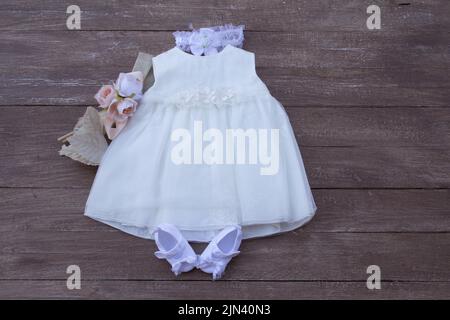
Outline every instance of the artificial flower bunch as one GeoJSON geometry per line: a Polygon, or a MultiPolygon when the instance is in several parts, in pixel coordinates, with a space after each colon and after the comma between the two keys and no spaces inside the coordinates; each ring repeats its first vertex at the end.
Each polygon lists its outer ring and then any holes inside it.
{"type": "Polygon", "coordinates": [[[177,31],[173,33],[177,47],[186,52],[190,52],[194,55],[198,56],[205,55],[212,55],[217,53],[224,49],[228,45],[233,45],[231,46],[242,48],[244,40],[244,25],[235,26],[231,24],[206,28],[194,29],[191,31],[177,31]]]}
{"type": "Polygon", "coordinates": [[[127,73],[120,73],[116,82],[111,85],[106,85],[102,86],[95,96],[100,108],[105,110],[106,116],[102,117],[105,131],[109,139],[113,140],[123,129],[126,125],[129,119],[135,112],[138,106],[138,101],[142,98],[143,84],[143,74],[139,71],[127,73]]]}

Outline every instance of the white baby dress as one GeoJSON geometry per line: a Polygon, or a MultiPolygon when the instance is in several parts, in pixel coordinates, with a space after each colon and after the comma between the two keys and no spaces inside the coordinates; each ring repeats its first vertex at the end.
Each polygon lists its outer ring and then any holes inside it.
{"type": "Polygon", "coordinates": [[[238,224],[242,226],[243,238],[260,237],[287,231],[300,227],[312,218],[316,209],[297,143],[285,111],[256,74],[254,54],[228,44],[224,49],[214,55],[196,56],[175,47],[153,58],[155,83],[144,95],[136,112],[120,135],[112,142],[102,159],[85,208],[85,215],[138,237],[153,239],[153,232],[160,223],[174,224],[188,241],[208,242],[225,227],[238,224]]]}

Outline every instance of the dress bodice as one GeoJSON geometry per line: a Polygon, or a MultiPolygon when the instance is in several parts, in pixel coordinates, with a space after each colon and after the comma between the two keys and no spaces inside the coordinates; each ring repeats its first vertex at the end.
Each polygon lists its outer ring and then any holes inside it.
{"type": "Polygon", "coordinates": [[[155,81],[154,85],[145,93],[144,100],[157,100],[166,103],[172,103],[181,106],[198,106],[202,104],[215,105],[231,103],[234,99],[258,95],[269,95],[268,89],[255,73],[255,54],[228,44],[223,50],[216,54],[205,56],[195,56],[185,52],[177,47],[171,49],[153,58],[153,65],[155,81]]]}

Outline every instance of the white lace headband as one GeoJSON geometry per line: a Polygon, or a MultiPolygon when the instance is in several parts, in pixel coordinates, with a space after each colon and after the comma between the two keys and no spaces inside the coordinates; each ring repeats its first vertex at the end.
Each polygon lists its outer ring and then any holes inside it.
{"type": "Polygon", "coordinates": [[[244,25],[235,26],[231,24],[227,24],[227,25],[196,29],[189,31],[177,31],[173,33],[176,42],[176,46],[182,50],[188,52],[190,52],[195,55],[209,55],[214,54],[222,50],[225,46],[230,45],[241,48],[243,46],[244,38],[244,25]]]}

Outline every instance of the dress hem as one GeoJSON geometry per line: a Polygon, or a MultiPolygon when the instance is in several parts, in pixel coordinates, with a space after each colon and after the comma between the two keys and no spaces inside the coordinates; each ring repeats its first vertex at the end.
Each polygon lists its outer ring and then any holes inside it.
{"type": "MultiPolygon", "coordinates": [[[[283,220],[251,221],[245,221],[238,224],[242,227],[243,239],[249,239],[270,236],[294,230],[308,223],[315,215],[317,207],[314,207],[313,211],[303,216],[302,218],[290,221],[283,220]]],[[[137,237],[154,240],[153,233],[157,226],[155,225],[143,225],[138,223],[111,218],[111,216],[96,210],[91,210],[86,208],[84,215],[90,218],[103,223],[137,237]]],[[[225,227],[230,226],[227,224],[206,226],[202,228],[195,228],[177,225],[175,224],[186,239],[191,242],[208,242],[225,227]]]]}

